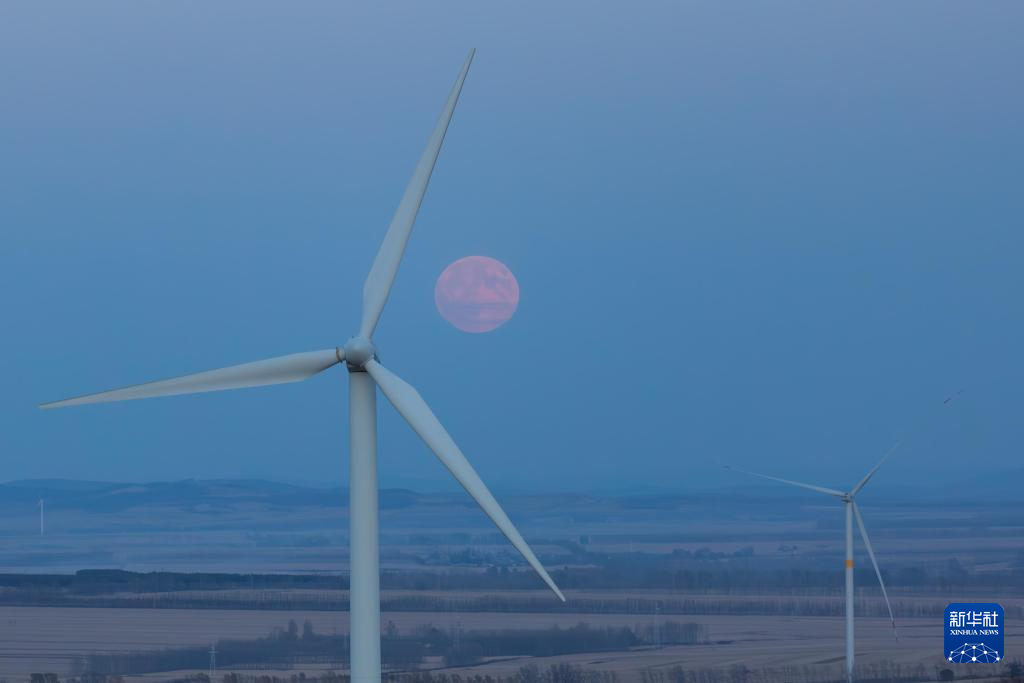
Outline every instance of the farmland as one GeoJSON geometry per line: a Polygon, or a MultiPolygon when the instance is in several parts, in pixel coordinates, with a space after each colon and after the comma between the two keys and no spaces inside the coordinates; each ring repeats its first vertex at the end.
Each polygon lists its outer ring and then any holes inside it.
{"type": "MultiPolygon", "coordinates": [[[[474,508],[457,495],[425,495],[403,492],[385,492],[383,522],[383,628],[397,638],[414,640],[431,628],[451,647],[489,631],[525,633],[586,624],[591,633],[628,629],[628,646],[542,656],[530,651],[455,659],[429,653],[406,667],[467,675],[511,676],[526,664],[570,663],[630,681],[679,668],[726,671],[735,665],[782,672],[793,666],[823,677],[839,664],[843,649],[840,511],[805,503],[757,497],[724,516],[711,499],[698,496],[613,498],[513,496],[508,508],[570,599],[564,606],[551,598],[474,508]],[[673,624],[690,624],[701,632],[700,643],[674,644],[665,635],[673,624]]],[[[52,528],[44,537],[32,532],[32,509],[6,500],[0,567],[0,674],[13,682],[46,670],[66,676],[92,662],[113,662],[116,655],[256,640],[284,632],[290,621],[338,643],[321,663],[279,662],[281,675],[344,668],[344,637],[347,632],[346,519],[335,494],[267,485],[190,483],[150,498],[136,487],[67,496],[63,507],[53,504],[52,528]]],[[[862,562],[857,569],[857,651],[859,665],[925,672],[931,680],[942,667],[941,610],[948,601],[997,600],[1015,620],[1024,614],[1024,575],[1020,540],[1024,517],[1017,505],[991,503],[949,508],[936,515],[926,503],[880,504],[865,511],[899,620],[900,641],[895,641],[870,563],[862,562]]],[[[1010,655],[1021,650],[1021,634],[1011,632],[1005,648],[1010,655]]],[[[136,680],[165,680],[172,673],[154,670],[136,680]]]]}

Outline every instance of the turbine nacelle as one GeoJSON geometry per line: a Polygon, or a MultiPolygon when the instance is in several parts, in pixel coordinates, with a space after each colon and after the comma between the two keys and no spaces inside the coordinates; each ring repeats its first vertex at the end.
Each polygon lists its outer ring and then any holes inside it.
{"type": "Polygon", "coordinates": [[[349,339],[341,349],[345,361],[350,372],[365,372],[365,366],[368,362],[377,358],[376,349],[373,343],[367,338],[363,336],[356,336],[349,339]]]}

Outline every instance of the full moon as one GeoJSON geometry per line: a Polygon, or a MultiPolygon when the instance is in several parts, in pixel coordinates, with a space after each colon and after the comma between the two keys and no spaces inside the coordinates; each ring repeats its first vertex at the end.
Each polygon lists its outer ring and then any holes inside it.
{"type": "Polygon", "coordinates": [[[451,263],[439,276],[435,288],[435,304],[441,316],[459,330],[472,333],[480,333],[492,331],[507,322],[515,313],[519,300],[519,286],[512,272],[501,262],[485,256],[468,256],[451,263]]]}

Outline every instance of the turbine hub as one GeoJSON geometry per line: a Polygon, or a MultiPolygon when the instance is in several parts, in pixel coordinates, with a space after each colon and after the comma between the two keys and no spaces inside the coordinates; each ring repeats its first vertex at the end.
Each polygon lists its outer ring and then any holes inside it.
{"type": "Polygon", "coordinates": [[[343,347],[346,363],[350,371],[363,371],[365,364],[376,357],[376,351],[375,347],[370,340],[365,337],[357,336],[349,339],[343,347]]]}

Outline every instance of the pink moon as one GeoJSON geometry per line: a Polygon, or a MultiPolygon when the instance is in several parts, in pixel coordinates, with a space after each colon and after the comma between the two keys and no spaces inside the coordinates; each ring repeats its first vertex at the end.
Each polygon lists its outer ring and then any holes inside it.
{"type": "Polygon", "coordinates": [[[506,323],[516,311],[519,301],[519,288],[517,280],[510,270],[501,262],[485,256],[468,256],[451,263],[439,276],[435,288],[435,304],[441,316],[459,330],[471,333],[482,333],[491,331],[506,323]]]}

